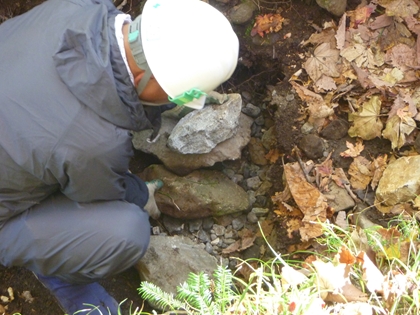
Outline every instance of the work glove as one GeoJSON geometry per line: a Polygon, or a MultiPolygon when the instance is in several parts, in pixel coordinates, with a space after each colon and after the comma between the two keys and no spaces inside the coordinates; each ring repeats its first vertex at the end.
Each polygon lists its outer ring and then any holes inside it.
{"type": "Polygon", "coordinates": [[[145,112],[147,117],[151,123],[152,125],[152,133],[148,139],[146,140],[150,143],[153,143],[157,141],[159,137],[159,132],[161,128],[162,119],[161,116],[162,113],[175,107],[176,107],[176,105],[171,103],[171,104],[162,105],[158,106],[143,106],[145,112]]]}
{"type": "Polygon", "coordinates": [[[207,94],[207,95],[205,103],[207,105],[220,105],[225,103],[229,98],[230,97],[226,94],[221,94],[215,91],[212,91],[207,94]]]}
{"type": "Polygon", "coordinates": [[[160,212],[156,204],[154,196],[155,191],[159,189],[163,186],[163,182],[159,179],[150,181],[151,182],[145,182],[137,176],[129,172],[127,172],[124,179],[126,192],[125,197],[125,201],[135,204],[149,213],[150,217],[156,219],[160,217],[160,212]]]}
{"type": "Polygon", "coordinates": [[[149,214],[155,220],[159,218],[161,213],[157,206],[154,196],[155,192],[160,189],[163,185],[163,183],[160,179],[156,179],[145,183],[146,184],[148,189],[149,195],[149,197],[145,206],[144,205],[144,210],[146,210],[149,214]]]}

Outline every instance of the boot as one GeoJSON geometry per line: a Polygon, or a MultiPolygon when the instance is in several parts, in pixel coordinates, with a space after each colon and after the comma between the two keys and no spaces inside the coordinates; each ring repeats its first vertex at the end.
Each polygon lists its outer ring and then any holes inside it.
{"type": "Polygon", "coordinates": [[[75,314],[80,315],[86,314],[93,315],[118,315],[118,309],[119,307],[117,301],[107,293],[103,287],[97,283],[83,284],[71,284],[63,281],[53,276],[47,276],[35,275],[42,284],[53,294],[65,313],[71,315],[75,314]]]}
{"type": "Polygon", "coordinates": [[[144,211],[145,209],[154,220],[158,219],[161,213],[157,206],[154,196],[155,191],[160,189],[163,185],[163,183],[160,179],[156,179],[145,183],[146,184],[149,192],[149,197],[147,202],[145,206],[144,207],[144,211]]]}

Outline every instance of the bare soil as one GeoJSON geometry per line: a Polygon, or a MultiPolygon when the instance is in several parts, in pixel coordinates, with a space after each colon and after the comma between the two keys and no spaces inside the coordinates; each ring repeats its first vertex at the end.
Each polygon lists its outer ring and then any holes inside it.
{"type": "MultiPolygon", "coordinates": [[[[321,27],[325,21],[329,21],[336,18],[318,6],[314,0],[267,1],[257,0],[260,11],[254,14],[279,13],[287,20],[282,30],[263,39],[256,36],[252,37],[249,33],[252,26],[252,22],[242,26],[234,26],[240,39],[241,45],[239,65],[232,78],[221,86],[220,91],[226,93],[248,93],[251,97],[251,103],[258,105],[262,103],[267,94],[267,86],[277,85],[277,90],[286,96],[291,90],[288,80],[293,73],[301,68],[302,59],[298,55],[304,53],[306,49],[299,44],[308,38],[315,30],[314,26],[321,27]],[[286,37],[288,33],[292,33],[290,37],[286,37]]],[[[20,268],[5,268],[0,266],[0,295],[8,296],[7,290],[10,286],[14,291],[15,299],[9,303],[0,303],[7,308],[6,314],[20,313],[24,315],[37,314],[63,314],[52,296],[36,279],[31,272],[20,268]],[[30,304],[21,295],[23,291],[29,291],[34,299],[30,304]]],[[[264,114],[268,124],[275,124],[278,140],[277,146],[285,155],[285,159],[291,159],[291,150],[301,137],[298,119],[299,115],[297,108],[289,108],[283,111],[267,106],[264,114]]],[[[133,302],[133,308],[143,305],[137,293],[140,282],[138,275],[134,269],[130,269],[113,278],[102,281],[106,289],[119,301],[128,300],[123,304],[126,311],[133,302]]],[[[16,15],[23,13],[43,0],[0,0],[0,22],[16,15]]],[[[154,158],[137,152],[132,164],[132,171],[136,174],[149,164],[156,162],[154,158]]],[[[299,238],[289,239],[286,235],[285,229],[280,221],[275,228],[279,247],[299,242],[299,238]]],[[[271,178],[279,179],[273,181],[273,192],[282,190],[282,169],[280,161],[272,170],[271,178]]],[[[374,155],[384,150],[389,153],[389,144],[376,140],[367,145],[367,151],[374,155]]],[[[238,0],[231,0],[226,3],[209,1],[224,13],[241,2],[238,0]]],[[[135,16],[139,11],[139,0],[128,1],[122,10],[135,16]]],[[[346,169],[345,161],[335,155],[334,162],[346,169]]],[[[345,138],[333,143],[337,147],[345,147],[345,138]]],[[[354,9],[359,1],[349,1],[348,9],[354,9]]],[[[245,148],[242,159],[248,159],[248,154],[245,148]]]]}

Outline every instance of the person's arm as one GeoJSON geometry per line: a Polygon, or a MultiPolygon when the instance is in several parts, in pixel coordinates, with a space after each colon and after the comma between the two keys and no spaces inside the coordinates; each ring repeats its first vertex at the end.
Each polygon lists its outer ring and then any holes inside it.
{"type": "Polygon", "coordinates": [[[99,200],[116,200],[125,198],[125,188],[124,177],[126,172],[128,171],[129,161],[132,155],[132,149],[131,138],[128,131],[116,128],[113,135],[109,135],[99,128],[96,135],[87,134],[74,128],[71,132],[74,134],[56,148],[48,163],[46,170],[46,175],[54,178],[60,185],[60,190],[70,199],[80,202],[89,202],[99,200]]]}

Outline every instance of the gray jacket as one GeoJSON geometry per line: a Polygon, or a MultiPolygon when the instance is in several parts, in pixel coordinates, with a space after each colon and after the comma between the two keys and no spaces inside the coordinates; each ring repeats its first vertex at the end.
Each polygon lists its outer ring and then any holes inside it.
{"type": "Polygon", "coordinates": [[[115,38],[114,20],[119,11],[108,0],[49,0],[24,14],[0,24],[0,223],[40,202],[53,193],[59,190],[69,198],[81,202],[124,199],[125,192],[124,179],[132,152],[131,136],[130,131],[152,128],[129,77],[115,38]]]}

